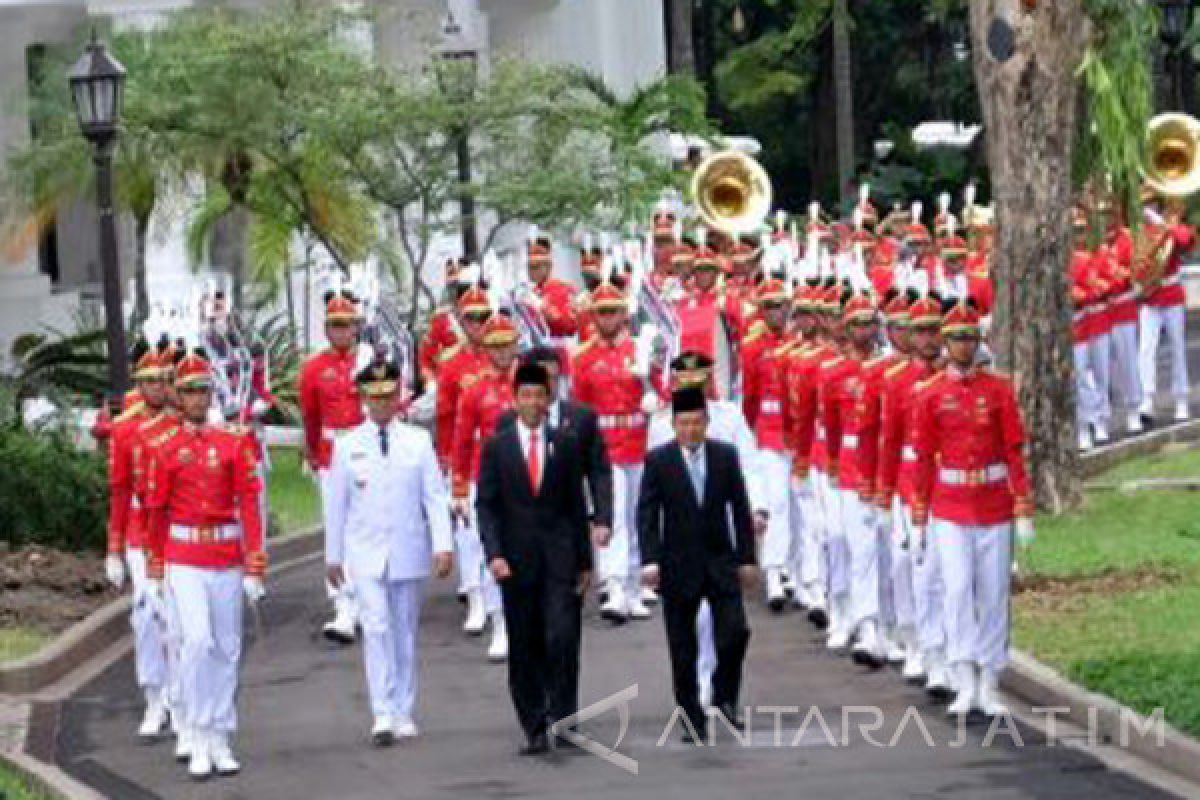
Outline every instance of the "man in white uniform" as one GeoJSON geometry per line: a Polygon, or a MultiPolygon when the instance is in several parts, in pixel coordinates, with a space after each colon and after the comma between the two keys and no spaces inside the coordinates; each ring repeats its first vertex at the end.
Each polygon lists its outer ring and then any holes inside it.
{"type": "MultiPolygon", "coordinates": [[[[671,362],[672,388],[701,388],[708,399],[708,422],[707,437],[734,445],[737,449],[757,530],[761,533],[765,528],[767,519],[766,504],[762,484],[759,456],[754,437],[737,403],[717,400],[713,376],[714,361],[701,353],[689,351],[683,353],[671,362]]],[[[703,602],[697,615],[698,656],[697,665],[701,704],[706,707],[711,703],[712,678],[717,662],[711,612],[708,604],[703,602]]],[[[671,411],[667,409],[654,414],[650,423],[647,449],[651,450],[675,438],[671,411]]]]}
{"type": "Polygon", "coordinates": [[[407,738],[418,735],[413,718],[417,684],[417,629],[424,587],[431,570],[441,579],[452,569],[454,545],[447,492],[429,434],[397,420],[399,371],[394,364],[378,364],[364,369],[356,378],[369,418],[346,436],[335,450],[330,470],[325,511],[327,578],[337,588],[345,582],[346,566],[354,576],[364,640],[364,660],[373,721],[371,736],[377,746],[391,745],[396,737],[407,738]]]}

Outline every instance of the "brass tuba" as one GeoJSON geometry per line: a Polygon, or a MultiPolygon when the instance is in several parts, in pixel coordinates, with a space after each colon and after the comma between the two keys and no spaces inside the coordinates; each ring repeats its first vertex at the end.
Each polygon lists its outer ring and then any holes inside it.
{"type": "MultiPolygon", "coordinates": [[[[1154,116],[1148,124],[1146,136],[1146,188],[1166,199],[1182,199],[1200,190],[1200,120],[1185,114],[1171,112],[1154,116]]],[[[1165,226],[1153,232],[1142,228],[1135,234],[1132,279],[1142,294],[1149,294],[1162,282],[1173,248],[1170,227],[1165,226]]]]}
{"type": "Polygon", "coordinates": [[[772,200],[772,187],[768,175],[757,161],[745,153],[735,150],[726,150],[709,155],[697,167],[691,180],[691,195],[699,213],[708,227],[732,236],[755,232],[760,227],[770,211],[772,200]]]}

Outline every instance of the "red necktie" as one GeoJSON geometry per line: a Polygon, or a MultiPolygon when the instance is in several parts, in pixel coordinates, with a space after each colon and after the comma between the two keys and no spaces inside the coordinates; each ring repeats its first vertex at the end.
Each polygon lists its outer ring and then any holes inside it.
{"type": "Polygon", "coordinates": [[[541,470],[539,446],[537,428],[530,431],[530,440],[529,451],[527,460],[529,472],[530,484],[535,494],[540,490],[541,470]]]}

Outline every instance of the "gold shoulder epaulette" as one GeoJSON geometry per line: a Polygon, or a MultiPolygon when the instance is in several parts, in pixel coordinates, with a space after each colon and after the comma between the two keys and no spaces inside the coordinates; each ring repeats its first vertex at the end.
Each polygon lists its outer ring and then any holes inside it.
{"type": "Polygon", "coordinates": [[[462,343],[461,341],[443,350],[437,355],[436,359],[439,363],[448,361],[456,355],[462,348],[462,343]]]}
{"type": "Polygon", "coordinates": [[[940,371],[917,383],[914,388],[922,391],[933,386],[944,377],[945,373],[940,371]]]}
{"type": "Polygon", "coordinates": [[[886,378],[891,378],[897,375],[910,365],[907,359],[902,359],[900,362],[886,370],[884,374],[886,378]]]}
{"type": "Polygon", "coordinates": [[[135,403],[127,409],[118,414],[112,421],[113,424],[124,422],[134,418],[140,414],[145,410],[145,403],[140,401],[135,403]]]}
{"type": "Polygon", "coordinates": [[[592,347],[599,339],[599,335],[597,334],[577,345],[575,352],[575,356],[581,355],[592,347]]]}

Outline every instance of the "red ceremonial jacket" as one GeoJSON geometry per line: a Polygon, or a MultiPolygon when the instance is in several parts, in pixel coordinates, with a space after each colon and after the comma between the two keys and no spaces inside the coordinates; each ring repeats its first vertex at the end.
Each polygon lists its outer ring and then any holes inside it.
{"type": "Polygon", "coordinates": [[[611,462],[615,465],[627,466],[640,464],[645,458],[649,422],[640,405],[645,391],[645,384],[633,371],[635,364],[635,343],[628,334],[622,333],[611,343],[598,336],[585,342],[577,352],[574,360],[572,386],[576,401],[591,407],[598,417],[598,424],[605,442],[611,462]]]}
{"type": "Polygon", "coordinates": [[[302,415],[306,446],[315,461],[313,466],[319,469],[327,468],[331,462],[334,432],[347,430],[361,424],[365,418],[355,380],[356,352],[353,347],[344,352],[329,348],[310,357],[302,367],[298,381],[299,406],[302,415]]]}

